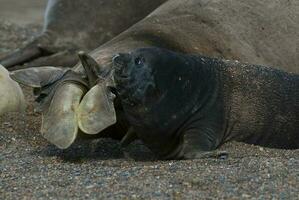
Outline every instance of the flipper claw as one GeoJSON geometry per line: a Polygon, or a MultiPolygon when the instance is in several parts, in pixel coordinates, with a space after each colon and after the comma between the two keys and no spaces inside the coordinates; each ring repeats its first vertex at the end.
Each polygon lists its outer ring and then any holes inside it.
{"type": "Polygon", "coordinates": [[[98,78],[98,74],[100,74],[100,67],[98,63],[90,56],[83,51],[80,51],[78,54],[79,58],[87,76],[88,82],[89,82],[89,86],[92,87],[96,84],[98,78]]]}
{"type": "Polygon", "coordinates": [[[133,142],[138,139],[138,137],[136,133],[132,127],[130,127],[128,131],[124,137],[122,139],[120,143],[122,148],[124,148],[131,144],[133,142]]]}

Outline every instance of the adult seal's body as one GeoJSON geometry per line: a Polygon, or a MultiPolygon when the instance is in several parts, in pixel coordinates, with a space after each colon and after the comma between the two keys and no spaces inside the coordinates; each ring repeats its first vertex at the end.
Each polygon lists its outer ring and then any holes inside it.
{"type": "Polygon", "coordinates": [[[33,39],[26,47],[19,50],[0,61],[6,68],[10,68],[16,65],[32,61],[28,66],[50,66],[48,65],[72,67],[79,61],[76,55],[78,50],[91,51],[123,31],[143,18],[166,0],[81,0],[48,0],[45,16],[44,26],[41,35],[33,39]]]}
{"type": "MultiPolygon", "coordinates": [[[[240,0],[236,1],[224,0],[214,0],[210,1],[202,0],[170,0],[162,5],[145,18],[121,34],[92,52],[91,54],[101,66],[109,66],[111,56],[118,52],[128,52],[140,47],[153,46],[160,47],[184,53],[199,53],[207,56],[264,65],[277,66],[286,71],[299,73],[299,58],[296,53],[298,49],[299,39],[298,35],[299,27],[298,23],[299,19],[299,2],[295,0],[288,1],[288,2],[265,0],[260,1],[256,0],[252,1],[240,0]]],[[[82,64],[74,68],[82,68],[82,64]]]]}
{"type": "Polygon", "coordinates": [[[75,66],[72,71],[86,78],[86,74],[94,74],[98,75],[89,79],[88,87],[77,81],[69,81],[71,76],[65,81],[65,72],[57,69],[57,73],[47,69],[30,69],[14,72],[13,78],[18,81],[31,86],[42,89],[42,97],[48,96],[54,96],[49,107],[48,112],[44,112],[44,118],[42,130],[47,139],[61,148],[66,148],[73,142],[79,128],[87,134],[97,134],[118,121],[117,114],[119,110],[114,108],[114,96],[107,88],[107,86],[115,86],[111,72],[112,64],[112,57],[118,52],[130,52],[137,48],[155,46],[183,53],[195,53],[212,57],[223,58],[258,64],[273,66],[280,66],[284,70],[298,73],[299,57],[297,56],[299,24],[299,8],[297,0],[284,1],[258,0],[249,1],[245,0],[214,0],[210,1],[202,0],[169,0],[143,19],[116,37],[90,53],[91,57],[81,55],[83,62],[75,66]],[[86,73],[86,69],[92,67],[95,73],[86,73]],[[57,144],[57,136],[63,144],[57,144]],[[65,108],[64,104],[76,106],[65,108]],[[55,92],[59,90],[64,92],[55,92]]]}
{"type": "Polygon", "coordinates": [[[200,56],[181,54],[162,49],[152,48],[138,49],[130,54],[119,54],[114,59],[115,69],[116,93],[119,97],[126,116],[137,135],[149,148],[162,158],[166,159],[197,158],[201,157],[204,152],[215,150],[222,144],[230,140],[235,140],[275,148],[282,148],[295,149],[299,147],[299,76],[270,68],[255,65],[243,64],[238,62],[226,61],[200,56]]]}

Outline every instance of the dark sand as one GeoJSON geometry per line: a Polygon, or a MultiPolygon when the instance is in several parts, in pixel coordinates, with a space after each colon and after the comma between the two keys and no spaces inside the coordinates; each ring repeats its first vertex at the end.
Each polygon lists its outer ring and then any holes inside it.
{"type": "MultiPolygon", "coordinates": [[[[133,144],[127,150],[129,157],[123,155],[118,142],[108,139],[86,140],[78,140],[70,149],[62,151],[47,143],[39,133],[41,116],[33,112],[33,99],[30,88],[24,88],[28,104],[26,114],[8,114],[0,118],[0,199],[133,199],[257,199],[299,199],[299,150],[280,150],[270,149],[239,143],[229,143],[221,148],[230,154],[228,160],[206,159],[187,161],[156,161],[150,152],[140,143],[133,144]]],[[[23,45],[26,40],[38,32],[41,27],[36,25],[27,25],[23,27],[0,21],[0,57],[6,54],[15,48],[23,45]]]]}

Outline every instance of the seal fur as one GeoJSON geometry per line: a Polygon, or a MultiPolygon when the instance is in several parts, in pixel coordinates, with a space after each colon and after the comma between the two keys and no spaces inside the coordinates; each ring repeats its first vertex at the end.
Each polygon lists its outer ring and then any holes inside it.
{"type": "Polygon", "coordinates": [[[182,54],[163,49],[153,48],[145,48],[136,50],[129,54],[119,54],[114,58],[116,87],[117,95],[120,99],[127,119],[136,132],[138,136],[151,150],[164,159],[199,158],[204,152],[216,150],[219,146],[228,141],[234,140],[274,148],[299,149],[299,75],[288,73],[268,67],[247,64],[231,61],[227,61],[196,55],[182,54]]]}

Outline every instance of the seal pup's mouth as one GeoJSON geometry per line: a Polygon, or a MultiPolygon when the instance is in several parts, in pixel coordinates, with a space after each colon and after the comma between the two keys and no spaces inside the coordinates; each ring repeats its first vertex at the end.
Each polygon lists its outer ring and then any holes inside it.
{"type": "Polygon", "coordinates": [[[128,80],[130,76],[130,71],[128,69],[128,65],[131,60],[131,55],[129,54],[120,53],[116,55],[112,58],[113,65],[114,63],[115,74],[117,77],[118,81],[128,81],[128,80]]]}

